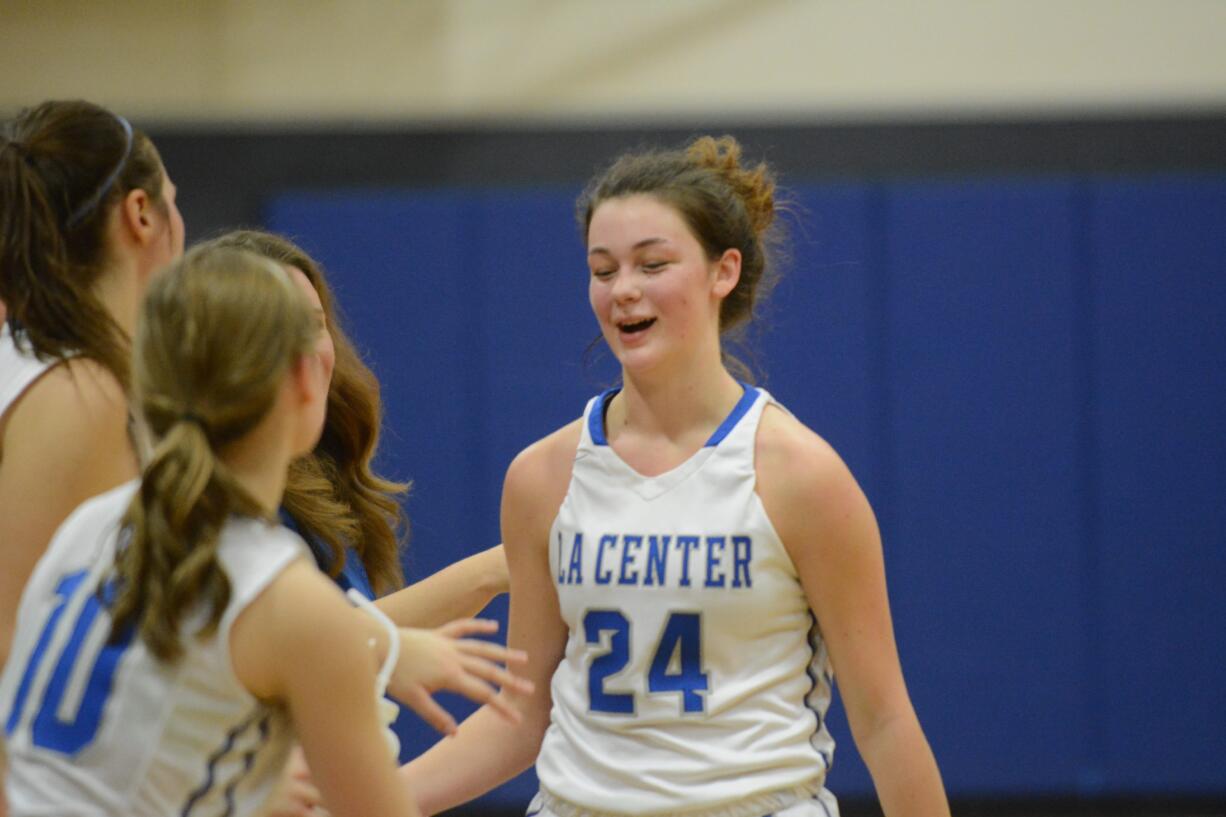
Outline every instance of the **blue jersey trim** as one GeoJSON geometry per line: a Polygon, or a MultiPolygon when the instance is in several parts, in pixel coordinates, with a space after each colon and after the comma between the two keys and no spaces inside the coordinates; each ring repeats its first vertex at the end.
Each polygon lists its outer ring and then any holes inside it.
{"type": "Polygon", "coordinates": [[[606,390],[598,396],[596,403],[589,417],[589,432],[594,444],[600,446],[607,446],[608,442],[605,433],[605,416],[607,412],[609,402],[621,389],[620,385],[606,390]]]}
{"type": "MultiPolygon", "coordinates": [[[[375,598],[373,588],[359,556],[354,548],[346,548],[342,570],[333,580],[342,590],[355,589],[368,598],[375,598]]],[[[281,507],[279,511],[279,517],[283,526],[296,533],[305,541],[321,571],[328,573],[331,569],[333,557],[331,549],[301,525],[285,508],[281,507]]]]}
{"type": "MultiPolygon", "coordinates": [[[[810,659],[806,666],[805,670],[811,681],[811,685],[803,700],[806,708],[815,715],[815,729],[810,738],[810,743],[822,759],[825,767],[824,774],[828,774],[832,766],[833,757],[826,752],[816,747],[814,741],[823,731],[825,724],[824,714],[811,704],[809,700],[820,683],[813,667],[813,663],[818,653],[817,640],[819,636],[816,616],[811,609],[809,615],[811,623],[807,639],[810,650],[810,659]]],[[[831,684],[831,695],[833,695],[833,685],[831,684]]]]}
{"type": "MultiPolygon", "coordinates": [[[[712,448],[722,442],[753,405],[758,395],[758,390],[744,383],[740,383],[745,392],[732,410],[703,446],[712,448]]],[[[595,405],[588,418],[589,433],[594,445],[608,446],[605,430],[605,418],[610,400],[622,389],[618,386],[606,390],[599,395],[595,405]]]]}
{"type": "Polygon", "coordinates": [[[258,723],[259,742],[244,755],[242,772],[235,776],[225,790],[226,816],[234,814],[236,807],[235,796],[239,786],[250,774],[254,767],[255,759],[259,751],[268,741],[270,734],[269,718],[266,714],[258,723]]]}
{"type": "Polygon", "coordinates": [[[713,447],[718,445],[732,430],[740,420],[749,410],[757,398],[758,391],[744,383],[740,383],[745,392],[734,408],[706,442],[704,447],[713,447]]]}
{"type": "MultiPolygon", "coordinates": [[[[216,784],[217,768],[223,759],[232,752],[239,737],[251,727],[260,724],[262,718],[266,717],[258,705],[253,714],[234,727],[227,735],[218,749],[209,759],[204,779],[199,787],[189,796],[179,816],[188,817],[195,809],[196,805],[204,799],[213,789],[216,784]]],[[[226,816],[233,812],[232,790],[226,791],[227,807],[226,816]]],[[[262,738],[267,736],[265,731],[262,738]]]]}

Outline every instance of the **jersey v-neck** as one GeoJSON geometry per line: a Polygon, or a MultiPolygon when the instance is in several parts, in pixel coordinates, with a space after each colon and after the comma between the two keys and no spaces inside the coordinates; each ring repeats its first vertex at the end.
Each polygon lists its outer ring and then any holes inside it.
{"type": "Polygon", "coordinates": [[[622,389],[616,386],[599,394],[589,413],[588,420],[588,438],[603,454],[602,459],[613,469],[625,478],[637,494],[648,501],[663,495],[682,482],[695,472],[716,452],[718,447],[729,435],[758,399],[760,392],[754,387],[741,383],[744,392],[734,407],[701,447],[692,455],[676,466],[656,476],[647,476],[639,472],[623,459],[608,443],[605,428],[605,418],[610,401],[622,389]]]}

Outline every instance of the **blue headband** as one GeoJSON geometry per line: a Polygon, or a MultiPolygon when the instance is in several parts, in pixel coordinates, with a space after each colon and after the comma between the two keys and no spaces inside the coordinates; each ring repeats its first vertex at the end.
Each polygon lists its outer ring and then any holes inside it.
{"type": "Polygon", "coordinates": [[[126,139],[123,154],[114,169],[102,184],[97,188],[96,192],[78,207],[70,216],[66,223],[66,228],[72,228],[94,209],[115,183],[126,164],[132,148],[133,136],[131,125],[123,116],[115,115],[124,130],[126,139]]]}

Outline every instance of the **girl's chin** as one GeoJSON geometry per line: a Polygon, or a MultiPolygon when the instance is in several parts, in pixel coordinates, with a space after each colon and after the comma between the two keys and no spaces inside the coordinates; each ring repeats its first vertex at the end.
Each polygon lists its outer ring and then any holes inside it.
{"type": "Polygon", "coordinates": [[[634,348],[618,348],[616,356],[624,371],[630,374],[649,373],[660,368],[663,359],[656,350],[642,347],[634,348]]]}

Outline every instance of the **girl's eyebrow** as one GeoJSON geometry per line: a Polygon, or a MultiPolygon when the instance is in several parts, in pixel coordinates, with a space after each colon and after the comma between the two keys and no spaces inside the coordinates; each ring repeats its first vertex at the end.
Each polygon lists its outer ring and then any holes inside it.
{"type": "MultiPolygon", "coordinates": [[[[667,239],[662,237],[654,237],[641,240],[633,245],[632,250],[638,250],[645,246],[661,243],[667,243],[667,239]]],[[[612,253],[606,248],[602,246],[598,246],[589,248],[588,255],[599,254],[611,255],[612,253]]]]}

